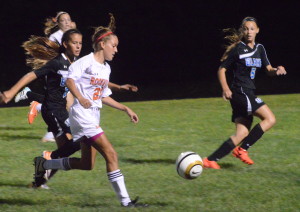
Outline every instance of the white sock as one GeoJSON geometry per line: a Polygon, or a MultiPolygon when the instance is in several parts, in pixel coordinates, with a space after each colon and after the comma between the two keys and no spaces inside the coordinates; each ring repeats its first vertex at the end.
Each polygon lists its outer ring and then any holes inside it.
{"type": "Polygon", "coordinates": [[[46,169],[55,169],[66,170],[70,170],[71,168],[69,162],[69,158],[62,158],[58,159],[47,160],[43,163],[43,167],[46,169]]]}
{"type": "Polygon", "coordinates": [[[122,205],[127,206],[129,202],[131,202],[130,198],[125,185],[124,177],[119,169],[111,172],[109,172],[107,174],[108,178],[111,183],[114,190],[118,198],[122,205]]]}
{"type": "Polygon", "coordinates": [[[36,105],[37,112],[40,113],[42,105],[42,103],[41,105],[40,103],[36,105]]]}
{"type": "Polygon", "coordinates": [[[52,132],[47,132],[44,136],[45,139],[54,139],[54,136],[52,132]]]}

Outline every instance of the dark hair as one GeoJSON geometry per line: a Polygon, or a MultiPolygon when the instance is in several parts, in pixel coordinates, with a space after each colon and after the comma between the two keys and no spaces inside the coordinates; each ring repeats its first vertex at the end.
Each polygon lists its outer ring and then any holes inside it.
{"type": "Polygon", "coordinates": [[[229,53],[231,49],[233,49],[238,43],[242,41],[243,37],[243,31],[244,25],[247,21],[251,21],[255,22],[258,27],[257,19],[253,17],[245,17],[242,21],[240,26],[238,30],[231,28],[223,29],[223,33],[224,32],[229,34],[223,38],[229,42],[229,45],[225,46],[226,50],[221,59],[221,62],[227,59],[229,53]]]}
{"type": "Polygon", "coordinates": [[[68,42],[71,38],[71,35],[75,34],[79,34],[82,35],[82,33],[77,29],[70,29],[63,33],[60,49],[60,53],[64,52],[65,51],[65,47],[63,45],[64,42],[68,42]]]}

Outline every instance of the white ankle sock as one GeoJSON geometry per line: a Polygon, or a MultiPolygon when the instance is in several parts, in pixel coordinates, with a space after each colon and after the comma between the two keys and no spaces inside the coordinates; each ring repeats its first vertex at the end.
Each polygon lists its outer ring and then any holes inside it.
{"type": "Polygon", "coordinates": [[[37,112],[40,113],[41,111],[42,103],[41,105],[40,103],[36,105],[37,112]]]}
{"type": "Polygon", "coordinates": [[[111,183],[114,190],[118,198],[122,205],[127,206],[129,202],[131,202],[129,195],[126,188],[124,178],[122,174],[119,169],[111,172],[109,172],[107,174],[108,178],[111,183]]]}

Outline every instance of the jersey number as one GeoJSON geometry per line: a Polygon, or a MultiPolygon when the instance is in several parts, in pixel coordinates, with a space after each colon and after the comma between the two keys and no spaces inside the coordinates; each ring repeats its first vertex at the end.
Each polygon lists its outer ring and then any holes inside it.
{"type": "Polygon", "coordinates": [[[254,66],[252,69],[251,67],[250,78],[253,79],[255,78],[256,69],[254,66]]]}
{"type": "Polygon", "coordinates": [[[100,95],[101,95],[102,88],[95,88],[93,96],[93,100],[97,100],[100,99],[100,95]]]}

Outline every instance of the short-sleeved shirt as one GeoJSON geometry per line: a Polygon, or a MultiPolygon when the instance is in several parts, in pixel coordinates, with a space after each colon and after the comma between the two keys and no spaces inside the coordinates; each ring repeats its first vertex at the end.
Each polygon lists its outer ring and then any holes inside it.
{"type": "Polygon", "coordinates": [[[38,78],[41,78],[45,80],[45,85],[46,89],[45,96],[43,103],[43,107],[47,108],[48,109],[66,109],[66,97],[68,90],[68,89],[65,84],[66,78],[68,73],[68,69],[70,65],[70,63],[66,56],[63,53],[58,56],[44,65],[44,66],[39,69],[35,70],[34,72],[38,78]]]}
{"type": "MultiPolygon", "coordinates": [[[[101,64],[94,59],[94,55],[95,54],[91,53],[83,57],[72,64],[69,68],[68,77],[74,80],[77,88],[84,98],[88,99],[92,103],[92,107],[102,108],[102,102],[101,98],[106,97],[112,94],[111,90],[108,88],[109,78],[111,71],[109,64],[106,62],[103,64],[101,64]]],[[[78,99],[74,99],[74,105],[79,104],[78,99]]]]}
{"type": "Polygon", "coordinates": [[[227,59],[220,65],[228,70],[233,70],[234,78],[232,84],[233,87],[243,87],[251,89],[255,89],[255,76],[256,72],[261,70],[261,68],[270,65],[265,49],[262,44],[255,44],[253,49],[244,43],[240,42],[230,51],[227,58],[227,59]]]}
{"type": "Polygon", "coordinates": [[[63,33],[63,31],[61,30],[59,30],[55,32],[49,36],[49,40],[53,41],[59,44],[60,46],[61,44],[63,33]]]}

